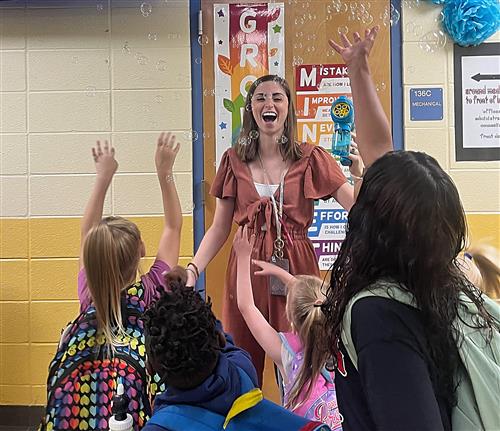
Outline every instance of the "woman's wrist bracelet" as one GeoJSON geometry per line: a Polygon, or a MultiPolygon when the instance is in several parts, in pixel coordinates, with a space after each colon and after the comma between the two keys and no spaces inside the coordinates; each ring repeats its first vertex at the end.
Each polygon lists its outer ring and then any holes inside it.
{"type": "Polygon", "coordinates": [[[351,173],[350,175],[352,179],[353,178],[354,181],[361,181],[363,178],[363,176],[357,176],[351,173]]]}
{"type": "Polygon", "coordinates": [[[195,279],[196,282],[198,279],[198,277],[195,271],[192,269],[188,267],[187,266],[186,271],[187,271],[191,272],[193,275],[195,279]]]}
{"type": "Polygon", "coordinates": [[[195,274],[197,280],[199,277],[199,270],[197,266],[197,265],[192,262],[191,262],[187,264],[186,269],[190,269],[190,267],[192,267],[191,271],[195,274]]]}

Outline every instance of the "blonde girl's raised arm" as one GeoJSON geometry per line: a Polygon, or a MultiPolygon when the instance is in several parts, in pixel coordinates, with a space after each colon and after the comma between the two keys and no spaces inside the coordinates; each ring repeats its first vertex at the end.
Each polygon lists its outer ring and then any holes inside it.
{"type": "Polygon", "coordinates": [[[155,165],[162,195],[162,199],[164,212],[164,227],[160,239],[156,258],[167,263],[171,268],[177,265],[179,256],[182,222],[183,221],[181,207],[173,175],[173,167],[180,145],[174,134],[162,132],[157,141],[157,146],[155,154],[155,165]]]}
{"type": "Polygon", "coordinates": [[[270,325],[256,306],[254,300],[252,289],[250,266],[251,254],[253,247],[253,241],[249,241],[246,227],[240,227],[237,232],[234,239],[234,248],[237,258],[237,301],[238,307],[244,319],[252,334],[262,348],[278,367],[282,369],[281,350],[281,340],[276,330],[270,325]]]}
{"type": "Polygon", "coordinates": [[[97,141],[96,146],[92,148],[92,155],[95,163],[96,177],[92,191],[85,207],[83,216],[81,222],[81,234],[80,249],[79,268],[83,268],[83,247],[85,239],[89,231],[100,222],[102,218],[104,202],[107,191],[112,181],[114,175],[118,167],[118,164],[115,158],[115,149],[111,146],[107,140],[101,145],[101,141],[97,141]]]}

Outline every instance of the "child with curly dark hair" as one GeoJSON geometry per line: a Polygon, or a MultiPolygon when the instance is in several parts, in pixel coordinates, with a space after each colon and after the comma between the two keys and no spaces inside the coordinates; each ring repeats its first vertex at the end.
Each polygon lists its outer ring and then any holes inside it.
{"type": "Polygon", "coordinates": [[[197,292],[186,286],[187,275],[184,269],[176,267],[166,277],[166,284],[169,288],[149,310],[145,312],[144,318],[149,367],[159,374],[167,386],[167,390],[155,398],[154,414],[142,431],[215,430],[241,430],[258,429],[262,431],[281,429],[291,431],[295,430],[324,431],[330,430],[329,426],[297,416],[277,405],[264,399],[258,385],[257,375],[249,354],[233,344],[232,337],[224,332],[221,324],[212,313],[210,298],[206,303],[197,292]]]}

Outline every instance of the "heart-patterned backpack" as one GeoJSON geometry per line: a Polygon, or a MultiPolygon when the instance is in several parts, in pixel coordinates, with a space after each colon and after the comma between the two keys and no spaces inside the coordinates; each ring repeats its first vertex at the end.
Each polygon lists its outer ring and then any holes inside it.
{"type": "Polygon", "coordinates": [[[145,309],[143,285],[139,282],[129,287],[122,303],[122,318],[126,336],[121,336],[122,345],[117,345],[112,349],[106,344],[104,335],[97,331],[96,309],[91,306],[70,323],[63,332],[55,357],[50,363],[47,384],[47,404],[45,414],[40,427],[40,431],[63,430],[108,430],[108,421],[111,416],[111,402],[119,380],[124,384],[125,392],[129,399],[129,412],[133,418],[135,431],[139,431],[151,415],[151,398],[158,390],[159,376],[150,377],[146,372],[146,356],[143,324],[140,318],[145,309]]]}

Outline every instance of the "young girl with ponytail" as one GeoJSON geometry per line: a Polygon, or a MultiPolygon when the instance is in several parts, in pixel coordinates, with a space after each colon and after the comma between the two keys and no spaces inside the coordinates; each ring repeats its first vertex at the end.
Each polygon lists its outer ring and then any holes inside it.
{"type": "Polygon", "coordinates": [[[333,430],[338,431],[342,429],[341,425],[342,419],[338,409],[332,372],[326,368],[330,357],[329,349],[325,342],[325,317],[321,310],[325,295],[322,289],[322,280],[316,276],[302,275],[293,276],[279,267],[268,262],[251,259],[254,236],[249,239],[246,227],[240,227],[235,236],[233,246],[237,259],[237,305],[254,338],[279,369],[283,379],[284,392],[283,403],[286,408],[308,419],[325,423],[333,430]],[[269,323],[255,304],[252,289],[252,278],[250,267],[252,263],[261,269],[255,272],[255,276],[277,276],[287,287],[286,304],[286,317],[291,327],[292,332],[277,332],[269,323]]]}

